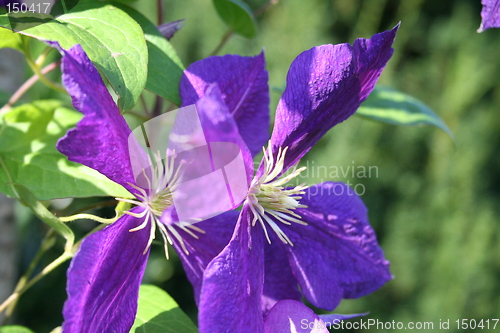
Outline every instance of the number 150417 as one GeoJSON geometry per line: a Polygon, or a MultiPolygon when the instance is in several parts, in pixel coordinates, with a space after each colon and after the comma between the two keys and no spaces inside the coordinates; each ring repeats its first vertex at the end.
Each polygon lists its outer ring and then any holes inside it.
{"type": "Polygon", "coordinates": [[[41,3],[33,4],[29,5],[24,3],[18,4],[20,3],[8,3],[7,5],[6,3],[7,12],[10,13],[29,13],[27,12],[38,13],[49,14],[50,3],[41,3]]]}
{"type": "Polygon", "coordinates": [[[457,324],[457,328],[460,329],[495,329],[500,320],[500,319],[483,319],[479,320],[473,319],[460,319],[455,321],[457,324]]]}

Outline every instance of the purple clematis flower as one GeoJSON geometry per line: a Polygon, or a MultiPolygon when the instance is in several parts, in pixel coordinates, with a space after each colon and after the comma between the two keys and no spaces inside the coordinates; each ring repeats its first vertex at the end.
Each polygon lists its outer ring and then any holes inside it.
{"type": "MultiPolygon", "coordinates": [[[[213,230],[219,220],[217,216],[194,225],[162,222],[162,214],[173,214],[172,193],[177,185],[175,168],[167,168],[171,160],[149,159],[136,143],[127,124],[109,93],[97,70],[79,45],[63,51],[56,43],[48,43],[60,49],[63,56],[62,61],[63,82],[72,98],[74,107],[84,114],[84,118],[58,142],[57,148],[71,160],[93,168],[127,189],[137,199],[130,201],[137,205],[112,224],[84,239],[68,270],[67,300],[63,312],[64,318],[63,329],[64,333],[81,332],[128,332],[136,315],[139,286],[145,269],[151,243],[155,235],[155,230],[159,230],[166,243],[174,244],[187,257],[195,263],[197,256],[189,257],[190,239],[195,240],[203,232],[207,233],[206,241],[222,248],[230,238],[230,233],[213,230]],[[142,177],[138,177],[133,168],[144,162],[142,177]],[[209,235],[216,235],[213,239],[209,235]]],[[[222,98],[218,85],[211,85],[203,98],[198,99],[196,106],[206,142],[231,142],[240,147],[246,165],[251,164],[251,156],[239,133],[238,127],[244,126],[243,118],[229,113],[228,107],[222,107],[222,98]]],[[[234,102],[243,105],[257,97],[260,101],[254,109],[249,111],[267,127],[269,122],[267,93],[249,88],[248,94],[234,102]]],[[[258,69],[258,75],[246,80],[245,85],[251,85],[257,80],[267,81],[267,74],[263,69],[263,56],[253,57],[254,71],[258,69]]],[[[264,145],[266,138],[260,139],[249,134],[247,138],[264,145]]],[[[251,178],[251,170],[247,169],[247,179],[251,178]]],[[[207,252],[213,257],[218,253],[207,252]]]]}
{"type": "MultiPolygon", "coordinates": [[[[368,223],[367,211],[361,199],[346,184],[327,182],[309,187],[304,186],[286,187],[287,182],[299,175],[303,169],[294,169],[300,158],[331,128],[351,116],[370,93],[393,51],[392,46],[399,25],[393,29],[376,35],[369,39],[357,39],[354,44],[326,45],[315,47],[299,55],[291,65],[287,78],[287,86],[278,105],[273,133],[260,165],[252,181],[241,211],[221,214],[216,218],[222,234],[227,234],[227,228],[234,228],[230,241],[212,260],[209,255],[194,254],[199,259],[197,267],[184,256],[181,257],[188,276],[194,287],[199,309],[200,333],[219,332],[263,333],[265,329],[264,317],[277,302],[285,299],[300,300],[303,295],[315,306],[332,311],[343,298],[357,298],[377,290],[390,279],[389,264],[378,245],[374,232],[368,223]]],[[[231,101],[232,96],[243,96],[248,92],[232,82],[240,77],[237,63],[242,60],[225,56],[208,58],[195,63],[187,69],[181,83],[181,97],[185,105],[193,103],[199,98],[203,98],[205,89],[215,82],[220,86],[225,103],[236,113],[247,111],[231,101]]],[[[207,243],[204,237],[192,243],[197,249],[208,248],[211,254],[219,252],[222,241],[216,244],[207,243]]],[[[249,128],[239,128],[243,138],[251,132],[249,128]]],[[[258,143],[248,147],[255,153],[258,143]]]]}
{"type": "Polygon", "coordinates": [[[500,0],[482,0],[482,9],[481,13],[482,21],[480,26],[477,32],[482,32],[490,28],[496,28],[500,27],[500,0]]]}

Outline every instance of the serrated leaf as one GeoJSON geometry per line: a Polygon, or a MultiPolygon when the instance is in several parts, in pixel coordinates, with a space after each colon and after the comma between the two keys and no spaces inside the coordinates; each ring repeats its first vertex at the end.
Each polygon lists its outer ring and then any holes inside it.
{"type": "Polygon", "coordinates": [[[168,100],[177,105],[180,105],[179,86],[180,80],[183,73],[184,67],[176,52],[172,46],[159,31],[155,25],[140,13],[129,7],[117,4],[117,6],[129,15],[140,25],[144,32],[148,49],[148,75],[146,85],[146,89],[168,100]]]}
{"type": "Polygon", "coordinates": [[[16,325],[11,325],[7,326],[4,326],[0,327],[0,333],[32,333],[34,332],[25,327],[16,325]]]}
{"type": "MultiPolygon", "coordinates": [[[[21,31],[22,34],[42,40],[57,41],[63,48],[67,49],[76,44],[80,44],[98,69],[104,74],[119,97],[118,105],[122,111],[130,110],[136,103],[146,84],[147,74],[147,62],[148,56],[146,43],[141,27],[127,14],[114,6],[97,1],[80,1],[71,11],[45,23],[36,25],[21,31]]],[[[7,15],[0,15],[0,26],[11,29],[7,15]]],[[[30,16],[25,16],[22,23],[30,24],[30,16]]]]}
{"type": "Polygon", "coordinates": [[[238,0],[212,0],[218,14],[221,18],[231,29],[234,32],[248,38],[254,38],[257,32],[255,19],[253,13],[246,3],[238,0]]]}
{"type": "Polygon", "coordinates": [[[0,119],[0,157],[5,165],[12,179],[10,179],[2,167],[0,167],[0,191],[10,196],[14,196],[9,182],[19,183],[32,191],[38,200],[47,200],[55,198],[74,197],[107,196],[130,197],[130,193],[98,172],[85,166],[67,160],[66,156],[57,151],[56,146],[57,140],[62,136],[80,120],[82,115],[75,111],[62,107],[59,101],[51,100],[45,100],[22,105],[11,110],[0,119]]]}
{"type": "Polygon", "coordinates": [[[13,31],[6,29],[0,29],[0,48],[10,48],[22,51],[21,36],[19,33],[14,33],[13,31]]]}
{"type": "Polygon", "coordinates": [[[409,95],[391,88],[376,86],[368,98],[357,110],[355,114],[385,123],[400,125],[430,125],[435,126],[443,130],[454,140],[454,135],[441,118],[436,114],[427,106],[417,99],[409,95]]]}
{"type": "Polygon", "coordinates": [[[180,332],[187,333],[197,333],[198,331],[196,327],[185,313],[180,309],[175,301],[163,290],[153,285],[141,285],[139,293],[139,301],[138,312],[133,326],[129,333],[176,333],[180,332]]]}

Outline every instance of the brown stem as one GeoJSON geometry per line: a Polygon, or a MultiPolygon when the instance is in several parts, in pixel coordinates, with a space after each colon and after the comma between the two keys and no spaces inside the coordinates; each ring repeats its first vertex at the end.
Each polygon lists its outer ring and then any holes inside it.
{"type": "Polygon", "coordinates": [[[218,54],[218,53],[227,42],[233,34],[233,31],[230,29],[228,29],[215,49],[211,52],[209,56],[213,56],[218,54]]]}
{"type": "MultiPolygon", "coordinates": [[[[14,104],[25,94],[27,90],[37,82],[41,78],[35,74],[30,78],[22,85],[18,89],[11,97],[7,103],[0,109],[0,113],[8,111],[12,106],[14,104]]],[[[55,69],[60,65],[60,61],[58,61],[48,65],[41,70],[41,74],[45,75],[55,69]]]]}

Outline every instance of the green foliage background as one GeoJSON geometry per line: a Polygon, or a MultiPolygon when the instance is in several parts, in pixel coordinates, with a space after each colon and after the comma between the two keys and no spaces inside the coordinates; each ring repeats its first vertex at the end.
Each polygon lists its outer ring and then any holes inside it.
{"type": "MultiPolygon", "coordinates": [[[[441,116],[456,136],[456,144],[443,132],[435,128],[394,126],[354,117],[330,131],[306,157],[309,162],[308,183],[312,184],[330,179],[329,175],[313,173],[319,166],[343,168],[376,166],[378,173],[370,178],[342,176],[333,180],[362,184],[366,190],[362,198],[368,207],[370,218],[391,266],[395,278],[374,294],[361,299],[344,301],[336,312],[343,313],[371,312],[368,317],[384,321],[433,322],[436,328],[440,320],[500,318],[500,116],[500,30],[490,30],[478,35],[481,5],[479,0],[282,0],[258,18],[258,36],[250,40],[235,35],[220,52],[254,55],[264,49],[272,88],[284,88],[286,72],[294,57],[304,50],[319,44],[349,42],[391,28],[398,22],[402,22],[395,44],[395,53],[380,81],[384,85],[396,88],[422,100],[441,116]]],[[[180,1],[168,0],[165,4],[165,22],[185,18],[185,26],[175,35],[172,42],[185,66],[210,54],[226,31],[224,23],[219,19],[211,1],[189,0],[180,1]]],[[[59,268],[57,277],[39,284],[21,299],[17,320],[41,333],[60,324],[62,317],[48,317],[49,313],[60,313],[64,296],[64,268],[59,268]],[[41,315],[54,323],[39,324],[41,315]]],[[[176,258],[165,263],[161,247],[157,246],[151,257],[145,280],[164,287],[190,316],[196,316],[191,289],[176,258]]],[[[132,5],[152,20],[156,21],[154,0],[142,0],[132,5]]],[[[32,247],[34,230],[24,231],[25,252],[32,247]]],[[[254,11],[267,1],[253,0],[247,2],[254,11]]],[[[273,113],[280,94],[273,89],[271,93],[273,113]]],[[[457,331],[451,324],[450,332],[457,331]]]]}

